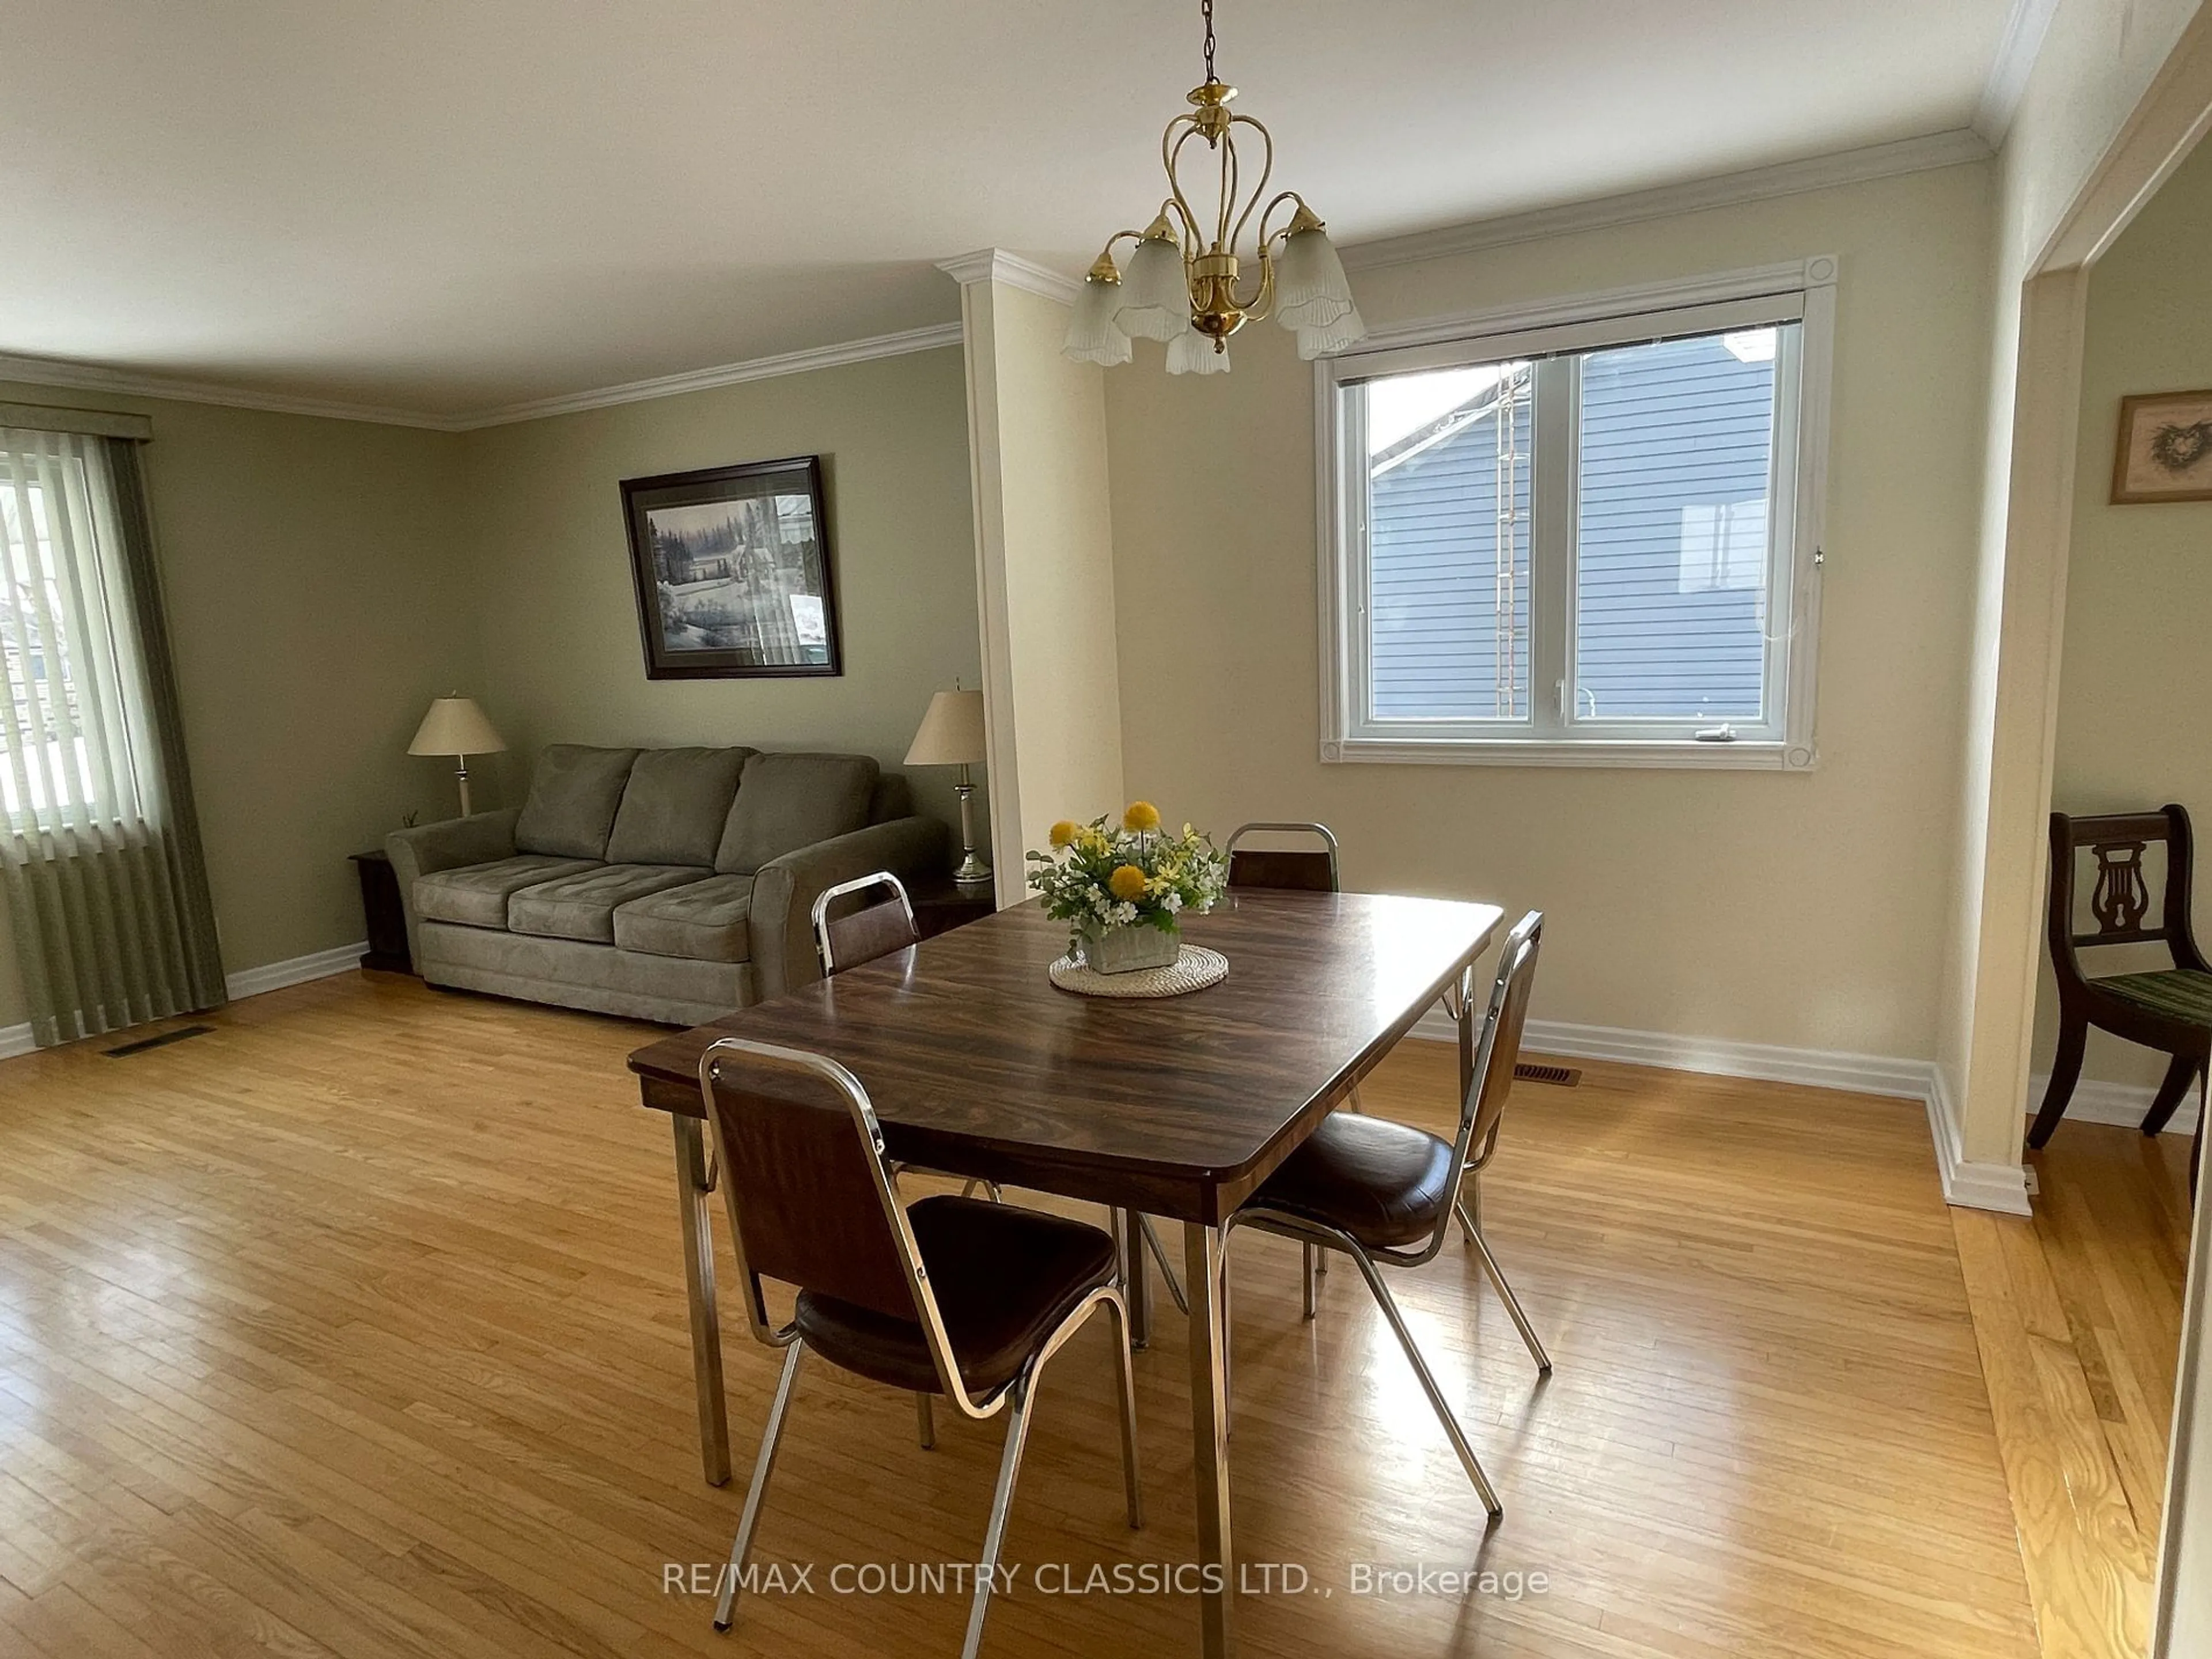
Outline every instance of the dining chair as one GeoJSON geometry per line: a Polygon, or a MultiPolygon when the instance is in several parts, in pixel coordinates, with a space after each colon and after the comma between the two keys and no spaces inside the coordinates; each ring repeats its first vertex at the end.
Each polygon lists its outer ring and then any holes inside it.
{"type": "Polygon", "coordinates": [[[1130,1526],[1143,1525],[1129,1332],[1113,1239],[1101,1229],[1066,1218],[945,1194],[904,1204],[867,1091],[848,1069],[821,1054],[726,1036],[706,1048],[698,1068],[703,1102],[725,1175],[723,1190],[748,1324],[757,1340],[786,1352],[717,1601],[714,1627],[728,1630],[804,1357],[811,1351],[841,1369],[927,1399],[942,1395],[963,1417],[979,1421],[1006,1413],[1006,1435],[963,1648],[963,1659],[977,1654],[1030,1422],[1036,1378],[1054,1352],[1102,1307],[1115,1321],[1126,1507],[1130,1526]],[[781,1327],[770,1321],[762,1283],[766,1278],[798,1288],[793,1317],[781,1327]]]}
{"type": "MultiPolygon", "coordinates": [[[[894,872],[884,871],[833,885],[817,896],[811,908],[811,921],[823,974],[825,979],[919,943],[921,937],[904,884],[894,872]],[[841,902],[879,889],[887,895],[872,902],[847,908],[841,902]],[[832,918],[831,908],[840,908],[842,914],[832,918]]],[[[1003,1198],[997,1182],[970,1178],[963,1185],[962,1196],[971,1196],[980,1185],[994,1202],[1003,1198]]],[[[921,1443],[927,1449],[933,1442],[924,1411],[921,1443]]],[[[912,1172],[928,1176],[938,1172],[916,1169],[912,1172]]],[[[902,1172],[910,1166],[895,1165],[902,1172]]]]}
{"type": "Polygon", "coordinates": [[[1225,843],[1229,861],[1228,884],[1230,887],[1332,892],[1340,890],[1337,838],[1327,826],[1315,822],[1252,822],[1238,826],[1225,843]],[[1245,848],[1240,845],[1249,836],[1263,834],[1313,837],[1322,842],[1318,848],[1245,848]]]}
{"type": "Polygon", "coordinates": [[[2091,1025],[2168,1054],[2169,1066],[2141,1127],[2146,1135],[2160,1133],[2212,1056],[2212,969],[2194,940],[2191,925],[2192,830],[2187,811],[2177,804],[2154,811],[2099,816],[2051,815],[2047,939],[2059,1000],[2059,1036],[2050,1081],[2027,1140],[2033,1149],[2045,1146],[2066,1111],[2081,1073],[2091,1025]],[[2163,943],[2173,963],[2170,969],[2098,977],[2086,975],[2078,954],[2088,947],[2163,943]],[[2075,932],[2075,878],[2078,854],[2094,854],[2098,868],[2088,904],[2096,931],[2075,932]],[[2156,925],[2146,926],[2153,907],[2142,859],[2148,845],[2163,842],[2165,850],[2164,897],[2156,925]]]}
{"type": "MultiPolygon", "coordinates": [[[[1319,822],[1251,822],[1239,826],[1228,838],[1228,886],[1236,888],[1324,892],[1340,892],[1339,843],[1332,830],[1319,822]],[[1239,845],[1249,836],[1260,834],[1308,837],[1319,841],[1320,847],[1297,848],[1247,848],[1239,845]]],[[[1316,1316],[1317,1278],[1327,1272],[1325,1261],[1316,1248],[1309,1243],[1302,1249],[1302,1275],[1304,1317],[1316,1316]]],[[[1356,1086],[1350,1096],[1355,1108],[1360,1103],[1356,1086]]]]}
{"type": "Polygon", "coordinates": [[[1342,1110],[1333,1113],[1285,1159],[1227,1223],[1228,1231],[1248,1226],[1349,1255],[1358,1267],[1491,1517],[1502,1516],[1502,1504],[1412,1335],[1379,1267],[1419,1267],[1437,1257],[1455,1215],[1468,1227],[1480,1257],[1541,1373],[1552,1366],[1479,1228],[1480,1209],[1462,1202],[1462,1183],[1491,1161],[1512,1085],[1540,941],[1542,913],[1531,910],[1509,933],[1479,1036],[1474,1024],[1473,968],[1462,971],[1458,998],[1462,1106],[1456,1134],[1452,1142],[1411,1126],[1342,1110]]]}

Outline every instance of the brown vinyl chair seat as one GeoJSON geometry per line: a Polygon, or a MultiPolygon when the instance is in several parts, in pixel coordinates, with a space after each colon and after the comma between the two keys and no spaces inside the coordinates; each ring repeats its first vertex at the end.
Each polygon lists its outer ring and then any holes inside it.
{"type": "MultiPolygon", "coordinates": [[[[945,1195],[925,1198],[908,1208],[908,1219],[965,1386],[978,1394],[994,1390],[1014,1378],[1085,1296],[1115,1280],[1116,1267],[1112,1237],[1096,1226],[1053,1215],[977,1200],[945,1195]]],[[[891,1316],[820,1292],[801,1291],[793,1318],[801,1339],[833,1364],[877,1382],[920,1394],[943,1391],[919,1322],[891,1316]]]]}
{"type": "Polygon", "coordinates": [[[1251,1206],[1303,1217],[1340,1230],[1368,1249],[1401,1247],[1434,1233],[1454,1197],[1454,1146],[1431,1133],[1396,1121],[1340,1110],[1331,1113],[1316,1129],[1265,1182],[1249,1201],[1251,1206]]]}

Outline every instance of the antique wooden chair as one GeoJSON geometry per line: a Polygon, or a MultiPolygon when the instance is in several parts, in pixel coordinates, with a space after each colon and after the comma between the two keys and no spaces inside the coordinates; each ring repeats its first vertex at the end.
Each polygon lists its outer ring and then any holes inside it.
{"type": "Polygon", "coordinates": [[[2051,814],[2048,941],[2060,1000],[2060,1033],[2049,1087],[2028,1138],[2031,1147],[2045,1146],[2062,1118],[2079,1079],[2088,1029],[2093,1025],[2172,1056],[2170,1066],[2141,1127],[2148,1135],[2162,1129],[2212,1055],[2212,970],[2194,940],[2191,922],[2192,834],[2185,808],[2172,804],[2152,812],[2085,817],[2051,814]],[[2093,978],[2084,975],[2077,952],[2090,946],[2162,943],[2172,955],[2171,969],[2093,978]],[[2096,880],[2089,902],[2096,931],[2075,933],[2075,865],[2084,850],[2097,860],[2096,880]],[[2145,848],[2162,842],[2166,854],[2163,903],[2157,925],[2147,926],[2153,905],[2142,861],[2145,848]]]}

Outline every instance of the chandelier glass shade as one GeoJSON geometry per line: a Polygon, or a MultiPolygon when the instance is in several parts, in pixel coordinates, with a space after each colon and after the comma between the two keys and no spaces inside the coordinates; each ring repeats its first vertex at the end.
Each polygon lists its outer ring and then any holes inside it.
{"type": "Polygon", "coordinates": [[[1170,374],[1217,374],[1228,370],[1227,341],[1245,322],[1270,316],[1295,334],[1300,356],[1309,360],[1346,347],[1366,334],[1340,259],[1318,216],[1292,190],[1267,196],[1273,169],[1273,139],[1259,120],[1229,110],[1237,91],[1215,76],[1212,0],[1204,0],[1206,80],[1187,95],[1192,108],[1169,121],[1161,153],[1170,193],[1146,229],[1116,232],[1091,266],[1073,310],[1063,349],[1068,357],[1109,366],[1129,361],[1133,337],[1164,342],[1170,374]],[[1125,270],[1114,258],[1116,246],[1131,241],[1125,270]],[[1247,192],[1242,183],[1256,161],[1256,181],[1247,192]],[[1204,215],[1194,204],[1194,194],[1211,206],[1204,215]]]}

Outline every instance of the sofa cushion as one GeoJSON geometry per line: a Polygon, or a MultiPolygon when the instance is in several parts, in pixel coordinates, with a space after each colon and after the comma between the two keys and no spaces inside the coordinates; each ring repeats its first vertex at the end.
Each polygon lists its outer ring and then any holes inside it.
{"type": "Polygon", "coordinates": [[[615,941],[612,915],[622,904],[658,891],[696,882],[707,872],[695,867],[629,865],[605,865],[520,890],[507,900],[507,927],[514,933],[612,945],[615,941]]]}
{"type": "Polygon", "coordinates": [[[549,745],[538,757],[527,798],[515,824],[517,851],[597,860],[605,858],[608,840],[637,750],[568,744],[549,745]]]}
{"type": "Polygon", "coordinates": [[[629,773],[605,855],[610,863],[712,866],[750,749],[677,748],[640,751],[629,773]]]}
{"type": "Polygon", "coordinates": [[[749,916],[755,877],[726,873],[631,901],[614,911],[614,942],[623,950],[706,962],[743,963],[750,959],[749,916]]]}
{"type": "Polygon", "coordinates": [[[412,895],[418,918],[505,931],[509,896],[520,890],[556,878],[586,872],[599,866],[590,860],[527,854],[444,870],[417,878],[412,895]]]}
{"type": "Polygon", "coordinates": [[[714,860],[717,872],[750,874],[784,854],[866,827],[879,766],[871,757],[806,753],[760,753],[747,760],[714,860]]]}

